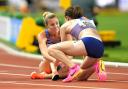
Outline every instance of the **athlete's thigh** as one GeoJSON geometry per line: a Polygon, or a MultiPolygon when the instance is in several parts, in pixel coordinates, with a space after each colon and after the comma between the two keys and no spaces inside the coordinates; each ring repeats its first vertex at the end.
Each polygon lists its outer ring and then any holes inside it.
{"type": "Polygon", "coordinates": [[[68,41],[62,42],[55,44],[55,49],[63,51],[65,54],[73,56],[77,56],[86,55],[86,50],[84,45],[82,41],[80,40],[78,41],[68,41]]]}

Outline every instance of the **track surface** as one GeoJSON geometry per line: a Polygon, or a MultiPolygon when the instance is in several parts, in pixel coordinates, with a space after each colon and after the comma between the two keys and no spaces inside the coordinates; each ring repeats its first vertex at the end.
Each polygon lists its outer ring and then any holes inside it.
{"type": "Polygon", "coordinates": [[[98,82],[96,77],[95,74],[95,73],[90,77],[88,81],[74,81],[70,83],[63,83],[62,80],[54,81],[53,81],[49,79],[42,79],[34,80],[30,79],[30,73],[35,70],[36,71],[38,71],[38,65],[40,62],[40,60],[33,59],[22,57],[17,56],[15,55],[11,55],[9,54],[5,51],[1,49],[0,50],[0,89],[128,89],[128,68],[120,67],[115,67],[117,68],[111,67],[107,67],[108,76],[108,80],[105,82],[98,82]]]}

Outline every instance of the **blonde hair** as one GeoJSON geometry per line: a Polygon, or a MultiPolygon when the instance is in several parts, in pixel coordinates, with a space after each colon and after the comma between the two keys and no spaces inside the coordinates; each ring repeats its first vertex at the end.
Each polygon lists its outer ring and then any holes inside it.
{"type": "Polygon", "coordinates": [[[51,18],[57,17],[54,13],[48,12],[44,12],[43,15],[43,17],[45,25],[49,24],[48,23],[48,19],[53,19],[51,18]]]}

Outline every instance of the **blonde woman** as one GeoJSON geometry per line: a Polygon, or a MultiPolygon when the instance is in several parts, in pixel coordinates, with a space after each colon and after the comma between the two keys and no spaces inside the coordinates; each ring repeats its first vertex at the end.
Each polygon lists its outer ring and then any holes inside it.
{"type": "Polygon", "coordinates": [[[39,69],[40,73],[32,72],[31,74],[31,78],[33,79],[37,79],[37,78],[39,79],[52,78],[52,80],[58,80],[60,76],[61,78],[67,75],[67,73],[68,67],[64,66],[62,63],[58,62],[54,63],[53,61],[52,63],[50,59],[55,60],[55,59],[50,56],[49,57],[48,51],[48,47],[53,44],[60,42],[60,35],[59,31],[60,27],[59,25],[59,21],[57,17],[54,13],[48,12],[44,12],[43,15],[44,20],[46,28],[48,28],[44,30],[46,31],[44,31],[40,33],[39,33],[38,37],[39,47],[41,51],[41,53],[43,56],[43,61],[41,61],[41,63],[39,65],[39,69]],[[61,68],[63,65],[63,68],[59,70],[57,70],[57,67],[60,67],[61,64],[61,68]]]}

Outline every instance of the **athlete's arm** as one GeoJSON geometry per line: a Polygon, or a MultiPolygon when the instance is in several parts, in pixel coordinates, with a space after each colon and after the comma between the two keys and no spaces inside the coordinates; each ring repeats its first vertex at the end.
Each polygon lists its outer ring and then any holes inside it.
{"type": "Polygon", "coordinates": [[[60,33],[61,41],[65,41],[70,39],[71,40],[72,39],[71,35],[68,35],[68,23],[67,22],[63,24],[60,29],[60,33]]]}
{"type": "Polygon", "coordinates": [[[47,40],[45,32],[41,32],[38,36],[39,47],[42,55],[43,55],[44,58],[49,60],[53,62],[55,62],[57,60],[55,59],[48,54],[47,43],[46,45],[47,40]]]}

